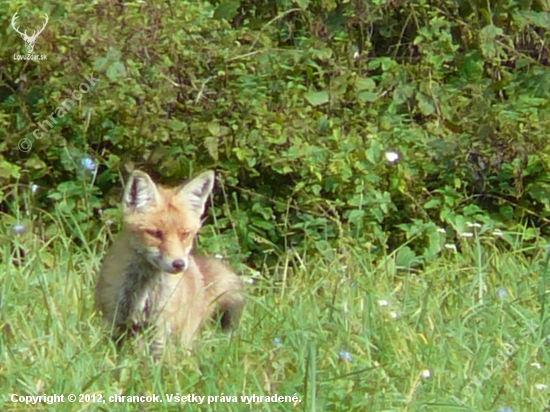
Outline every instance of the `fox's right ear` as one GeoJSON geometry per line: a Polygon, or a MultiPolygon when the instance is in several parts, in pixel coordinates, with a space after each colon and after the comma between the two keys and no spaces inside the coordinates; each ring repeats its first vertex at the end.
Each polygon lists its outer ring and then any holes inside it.
{"type": "Polygon", "coordinates": [[[123,212],[134,211],[142,212],[158,203],[159,193],[153,181],[146,173],[139,171],[134,171],[131,175],[126,186],[123,197],[123,212]]]}

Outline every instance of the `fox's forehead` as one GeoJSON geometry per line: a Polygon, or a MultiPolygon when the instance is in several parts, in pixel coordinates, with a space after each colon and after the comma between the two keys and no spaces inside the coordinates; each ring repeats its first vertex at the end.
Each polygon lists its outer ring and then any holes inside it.
{"type": "Polygon", "coordinates": [[[155,217],[155,225],[167,232],[174,231],[195,231],[199,229],[200,225],[200,219],[196,214],[189,211],[177,204],[172,203],[168,203],[164,208],[160,210],[155,217]]]}
{"type": "Polygon", "coordinates": [[[132,216],[128,216],[127,222],[131,224],[136,224],[139,226],[148,226],[158,228],[167,232],[174,232],[189,231],[194,232],[199,230],[201,221],[200,216],[183,200],[177,196],[177,189],[169,189],[159,187],[159,203],[146,212],[132,216]]]}
{"type": "Polygon", "coordinates": [[[200,218],[186,202],[177,196],[178,188],[159,188],[161,203],[157,214],[158,224],[166,230],[180,230],[194,231],[199,229],[200,225],[200,218]]]}

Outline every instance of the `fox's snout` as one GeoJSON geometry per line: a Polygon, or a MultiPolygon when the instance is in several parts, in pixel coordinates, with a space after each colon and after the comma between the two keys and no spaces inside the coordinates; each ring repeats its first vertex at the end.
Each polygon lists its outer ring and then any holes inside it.
{"type": "Polygon", "coordinates": [[[164,272],[172,274],[179,274],[183,272],[188,268],[189,254],[191,250],[191,244],[170,243],[164,244],[163,243],[156,245],[149,245],[141,252],[151,264],[164,272]]]}

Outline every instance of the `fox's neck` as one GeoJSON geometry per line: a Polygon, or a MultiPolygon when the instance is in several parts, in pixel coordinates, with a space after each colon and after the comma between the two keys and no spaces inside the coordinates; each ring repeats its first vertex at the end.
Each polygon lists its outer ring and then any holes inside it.
{"type": "Polygon", "coordinates": [[[151,314],[156,303],[156,296],[160,293],[162,272],[147,261],[145,257],[135,252],[138,258],[130,260],[126,268],[121,298],[119,302],[118,312],[119,326],[134,327],[136,323],[143,327],[147,327],[147,319],[151,314]]]}

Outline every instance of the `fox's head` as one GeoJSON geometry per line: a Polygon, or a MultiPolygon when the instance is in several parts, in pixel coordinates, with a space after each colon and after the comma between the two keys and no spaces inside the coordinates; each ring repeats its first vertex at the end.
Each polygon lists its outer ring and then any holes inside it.
{"type": "Polygon", "coordinates": [[[131,175],[124,192],[122,209],[123,213],[125,230],[131,233],[132,246],[154,266],[163,271],[173,274],[181,273],[187,269],[189,256],[192,248],[194,239],[201,226],[201,216],[204,211],[205,203],[213,187],[214,181],[214,171],[206,171],[187,183],[177,188],[169,189],[157,186],[146,173],[135,171],[131,175]]]}

